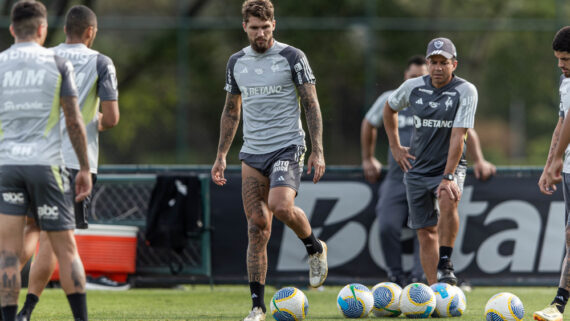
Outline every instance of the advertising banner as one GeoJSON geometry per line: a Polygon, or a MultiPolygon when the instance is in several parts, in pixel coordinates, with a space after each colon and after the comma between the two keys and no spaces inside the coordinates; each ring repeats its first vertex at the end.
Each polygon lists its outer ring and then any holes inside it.
{"type": "MultiPolygon", "coordinates": [[[[459,208],[460,226],[452,257],[458,277],[480,284],[517,284],[521,283],[548,284],[558,279],[565,248],[564,235],[566,221],[561,185],[552,197],[540,194],[537,184],[540,171],[499,171],[498,175],[483,183],[468,174],[459,208]]],[[[295,204],[304,210],[313,228],[314,234],[328,244],[329,281],[381,280],[386,278],[385,263],[381,247],[378,224],[375,211],[379,184],[369,185],[358,171],[327,173],[321,182],[314,184],[309,180],[303,180],[295,204]]],[[[241,201],[241,180],[239,174],[230,173],[227,186],[221,187],[212,184],[211,189],[212,224],[214,229],[212,242],[213,272],[216,281],[247,281],[246,260],[247,238],[247,224],[241,201]]],[[[291,229],[274,218],[271,237],[268,247],[268,282],[304,280],[308,278],[307,254],[302,243],[291,229]]],[[[405,227],[402,236],[404,247],[403,264],[406,271],[412,267],[413,232],[405,227]]]]}

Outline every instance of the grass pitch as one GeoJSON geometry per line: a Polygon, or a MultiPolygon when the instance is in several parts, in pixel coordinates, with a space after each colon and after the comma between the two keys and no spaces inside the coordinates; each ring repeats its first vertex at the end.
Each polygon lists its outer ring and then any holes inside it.
{"type": "MultiPolygon", "coordinates": [[[[251,306],[248,285],[232,286],[216,285],[212,291],[208,285],[197,285],[195,286],[183,286],[176,289],[135,289],[117,292],[107,291],[89,291],[87,296],[90,320],[242,320],[247,314],[251,306]]],[[[520,298],[525,308],[524,320],[532,320],[532,313],[550,303],[556,292],[556,287],[474,287],[471,292],[465,292],[467,299],[467,311],[461,318],[454,318],[449,320],[484,320],[484,306],[491,296],[499,292],[512,292],[520,298]]],[[[322,291],[301,288],[309,300],[309,312],[307,320],[339,320],[344,319],[336,308],[336,298],[342,286],[325,286],[322,291]]],[[[32,316],[32,320],[71,320],[71,313],[65,295],[61,289],[46,289],[32,316]]],[[[265,301],[267,306],[276,289],[272,287],[266,287],[265,301]]],[[[386,320],[405,320],[402,316],[398,318],[376,318],[370,314],[369,319],[386,320]]],[[[24,302],[26,290],[20,294],[20,308],[24,302]]],[[[266,320],[274,320],[269,314],[266,320]]]]}

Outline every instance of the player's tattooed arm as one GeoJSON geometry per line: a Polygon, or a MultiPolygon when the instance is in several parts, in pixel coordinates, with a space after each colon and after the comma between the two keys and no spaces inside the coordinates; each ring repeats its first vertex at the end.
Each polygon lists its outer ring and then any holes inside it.
{"type": "Polygon", "coordinates": [[[306,83],[297,87],[301,102],[304,109],[308,128],[311,139],[311,153],[308,160],[307,167],[307,174],[311,173],[312,168],[314,168],[313,182],[317,183],[324,174],[325,170],[325,163],[323,150],[322,137],[323,133],[322,118],[316,91],[315,84],[306,83]]]}
{"type": "Polygon", "coordinates": [[[89,169],[89,166],[87,152],[87,147],[86,132],[82,116],[79,110],[77,97],[73,96],[63,96],[61,99],[61,103],[65,118],[67,131],[71,142],[77,156],[81,169],[89,169]]]}
{"type": "Polygon", "coordinates": [[[223,111],[222,114],[220,124],[220,136],[218,148],[218,158],[226,155],[234,138],[239,124],[241,111],[241,95],[227,93],[223,111]]]}
{"type": "Polygon", "coordinates": [[[322,135],[323,130],[321,113],[316,91],[315,84],[306,83],[297,87],[301,102],[304,109],[308,128],[311,140],[311,144],[312,152],[323,154],[322,135]]]}

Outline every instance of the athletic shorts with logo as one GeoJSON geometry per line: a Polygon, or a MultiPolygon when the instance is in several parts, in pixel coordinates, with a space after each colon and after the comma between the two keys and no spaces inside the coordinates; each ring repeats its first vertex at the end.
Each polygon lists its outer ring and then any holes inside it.
{"type": "Polygon", "coordinates": [[[73,230],[76,226],[73,212],[72,193],[70,186],[70,179],[68,171],[63,166],[31,165],[1,165],[0,170],[0,213],[9,215],[24,216],[31,212],[41,230],[54,231],[73,230]]]}
{"type": "MultiPolygon", "coordinates": [[[[76,176],[79,171],[75,169],[71,169],[67,168],[70,173],[71,181],[72,196],[74,205],[75,223],[77,229],[88,229],[88,211],[90,207],[92,195],[88,195],[83,201],[79,202],[75,202],[75,196],[76,198],[75,189],[75,180],[76,176]]],[[[92,172],[92,181],[93,187],[97,180],[97,175],[92,172]]]]}
{"type": "MultiPolygon", "coordinates": [[[[413,229],[417,229],[437,225],[439,216],[439,212],[436,194],[438,187],[443,179],[443,175],[433,176],[410,175],[410,173],[406,173],[404,177],[404,181],[406,185],[406,191],[409,209],[408,226],[413,229]]],[[[455,174],[454,180],[462,193],[465,180],[467,167],[463,165],[458,165],[455,174]]]]}
{"type": "Polygon", "coordinates": [[[300,184],[303,168],[304,157],[305,151],[305,147],[300,145],[293,145],[265,154],[251,154],[240,152],[239,156],[240,160],[249,166],[256,169],[270,179],[270,188],[281,186],[289,186],[297,192],[300,184]]]}

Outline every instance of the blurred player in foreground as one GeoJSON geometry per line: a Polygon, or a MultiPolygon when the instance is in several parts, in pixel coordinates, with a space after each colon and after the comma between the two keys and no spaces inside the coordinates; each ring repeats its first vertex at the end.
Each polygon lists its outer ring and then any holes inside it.
{"type": "MultiPolygon", "coordinates": [[[[402,265],[402,250],[401,235],[404,224],[408,218],[408,205],[405,187],[403,180],[404,173],[394,160],[390,150],[388,150],[388,171],[379,189],[379,198],[375,210],[379,221],[381,245],[388,270],[388,280],[403,286],[409,283],[420,282],[423,278],[423,270],[421,266],[419,255],[419,246],[414,236],[414,264],[409,276],[404,273],[402,265]]],[[[366,180],[371,183],[377,182],[380,178],[382,165],[374,155],[375,144],[377,137],[377,130],[382,124],[383,109],[388,98],[394,90],[390,90],[381,94],[367,113],[361,124],[361,136],[362,166],[366,180]]],[[[474,173],[477,179],[486,180],[496,172],[495,166],[484,159],[477,134],[474,129],[469,129],[467,139],[467,152],[473,160],[474,173]]],[[[410,109],[404,109],[398,113],[398,131],[400,140],[405,146],[409,146],[414,125],[414,120],[410,109]]],[[[424,56],[417,55],[409,58],[407,67],[403,74],[405,80],[426,75],[428,72],[424,56]]]]}
{"type": "MultiPolygon", "coordinates": [[[[79,106],[86,123],[87,142],[90,172],[95,183],[98,164],[99,132],[113,127],[119,122],[118,92],[115,67],[111,59],[94,50],[90,49],[96,36],[97,30],[97,19],[95,13],[86,6],[79,5],[71,7],[67,14],[64,30],[66,35],[66,41],[52,49],[58,56],[66,58],[73,64],[79,95],[79,106]],[[100,103],[102,112],[98,112],[100,103]]],[[[18,321],[26,321],[30,319],[32,312],[55,269],[56,261],[53,250],[45,232],[41,232],[39,251],[31,266],[27,296],[23,308],[18,314],[18,321]]],[[[79,162],[73,151],[66,127],[62,123],[63,141],[62,149],[65,165],[73,176],[79,169],[79,162]]],[[[90,194],[83,201],[75,203],[75,223],[77,228],[83,229],[87,228],[87,212],[90,201],[90,194]]],[[[36,248],[36,239],[27,235],[26,240],[26,262],[36,248]]],[[[25,233],[29,234],[40,231],[29,224],[25,233]]]]}
{"type": "MultiPolygon", "coordinates": [[[[558,66],[562,72],[559,89],[560,98],[559,113],[559,120],[554,130],[549,151],[544,169],[538,183],[539,188],[542,193],[546,195],[552,195],[556,188],[556,184],[562,182],[566,218],[570,221],[570,157],[566,156],[563,160],[564,155],[570,153],[570,126],[568,114],[570,107],[570,26],[566,26],[558,31],[554,38],[552,46],[554,54],[558,61],[558,66]]],[[[570,283],[570,222],[567,222],[565,230],[566,252],[563,262],[557,293],[550,305],[542,310],[533,313],[534,320],[545,321],[556,321],[563,320],[563,313],[569,297],[570,283]]]]}
{"type": "Polygon", "coordinates": [[[53,51],[42,47],[47,34],[47,13],[44,5],[35,1],[19,1],[12,7],[10,31],[16,43],[0,54],[0,76],[5,87],[0,96],[4,106],[12,106],[0,110],[0,122],[2,126],[2,139],[0,143],[0,188],[3,196],[0,200],[0,272],[4,278],[0,285],[0,297],[3,319],[7,321],[15,320],[20,286],[20,268],[19,259],[22,254],[26,214],[31,210],[40,229],[46,231],[60,266],[60,281],[72,310],[74,321],[88,321],[85,288],[85,277],[83,265],[77,251],[74,235],[75,221],[73,215],[73,202],[68,173],[64,166],[60,125],[61,104],[70,140],[80,164],[75,180],[75,201],[82,201],[91,193],[92,183],[87,152],[86,131],[77,101],[78,94],[75,82],[73,66],[68,60],[55,55],[53,51]]]}
{"type": "Polygon", "coordinates": [[[473,128],[477,101],[477,92],[475,86],[465,80],[453,75],[458,63],[455,45],[448,38],[437,38],[429,41],[426,57],[428,64],[428,75],[407,80],[390,95],[384,109],[384,123],[393,157],[405,173],[404,178],[409,209],[408,227],[416,230],[420,247],[420,258],[428,283],[445,282],[457,285],[457,279],[454,273],[451,256],[459,225],[457,209],[462,190],[466,172],[466,164],[463,147],[468,128],[473,128]],[[398,132],[398,111],[409,109],[414,119],[414,125],[410,147],[402,147],[398,132]]]}
{"type": "Polygon", "coordinates": [[[315,86],[315,79],[306,57],[301,50],[277,41],[273,37],[275,25],[273,4],[268,0],[247,0],[242,5],[243,28],[247,35],[250,45],[231,56],[227,65],[225,89],[227,93],[220,124],[220,137],[216,159],[211,172],[213,182],[222,187],[225,183],[226,157],[240,121],[240,114],[243,106],[243,130],[244,142],[239,157],[242,162],[242,198],[248,226],[247,268],[252,300],[252,310],[244,320],[249,321],[265,320],[264,289],[267,271],[267,246],[270,236],[273,215],[292,229],[304,244],[309,256],[309,278],[311,287],[319,287],[324,282],[328,272],[326,244],[315,237],[305,212],[294,204],[302,174],[305,149],[305,134],[301,125],[299,104],[297,94],[304,109],[311,141],[311,154],[308,160],[308,174],[314,168],[313,182],[317,183],[326,171],[322,141],[322,119],[315,86]]]}

